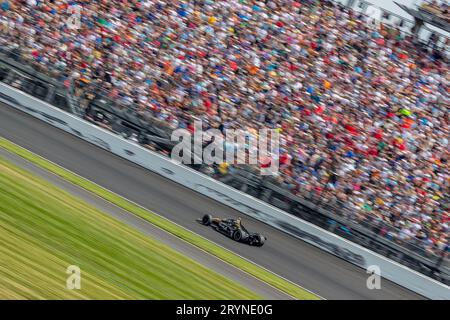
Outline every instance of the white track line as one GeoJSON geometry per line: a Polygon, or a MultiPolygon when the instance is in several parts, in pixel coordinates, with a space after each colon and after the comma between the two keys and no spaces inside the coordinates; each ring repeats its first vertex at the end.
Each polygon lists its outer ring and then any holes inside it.
{"type": "MultiPolygon", "coordinates": [[[[240,258],[292,284],[311,294],[316,296],[323,300],[328,300],[323,297],[297,284],[292,281],[281,276],[254,262],[247,258],[242,256],[203,236],[178,224],[159,214],[146,208],[139,204],[106,188],[54,162],[35,153],[30,150],[11,141],[5,138],[3,138],[16,146],[21,148],[42,159],[47,161],[56,166],[80,178],[84,179],[93,184],[113,194],[114,195],[126,200],[134,205],[171,223],[172,223],[181,228],[196,235],[204,240],[212,243],[224,250],[239,257],[240,258]]],[[[167,231],[145,219],[131,212],[129,213],[147,223],[149,223],[163,231],[171,234],[175,236],[179,239],[218,259],[231,266],[238,269],[256,279],[267,284],[269,286],[297,300],[297,299],[284,291],[279,289],[248,272],[244,270],[240,269],[236,266],[205,250],[167,231]]],[[[98,197],[111,204],[128,212],[128,211],[113,203],[97,194],[67,180],[55,173],[38,165],[31,161],[16,154],[16,155],[32,164],[41,168],[86,191],[98,197]]],[[[5,149],[3,149],[10,153],[15,154],[15,153],[5,149]]]]}

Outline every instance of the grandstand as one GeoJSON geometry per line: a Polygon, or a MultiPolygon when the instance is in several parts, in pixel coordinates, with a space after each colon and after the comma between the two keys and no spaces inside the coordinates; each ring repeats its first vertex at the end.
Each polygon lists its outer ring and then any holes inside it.
{"type": "MultiPolygon", "coordinates": [[[[321,207],[332,211],[352,224],[374,229],[383,239],[401,246],[412,245],[421,257],[430,258],[440,266],[448,255],[449,231],[449,100],[450,82],[446,52],[447,39],[442,35],[434,46],[405,30],[406,21],[401,19],[392,24],[374,23],[368,15],[331,1],[300,0],[252,1],[213,1],[164,2],[148,0],[144,1],[79,3],[82,8],[80,30],[69,29],[66,24],[73,1],[49,3],[30,1],[6,1],[0,8],[0,48],[4,57],[0,70],[0,80],[156,150],[168,154],[172,145],[169,138],[171,130],[190,127],[194,119],[202,119],[209,128],[276,129],[281,132],[280,174],[270,182],[300,199],[319,198],[321,207]]],[[[200,169],[221,179],[242,169],[231,165],[224,171],[214,167],[200,169]]]]}
{"type": "Polygon", "coordinates": [[[422,1],[416,8],[409,7],[401,4],[396,4],[401,8],[407,12],[415,18],[416,24],[415,32],[419,32],[419,29],[423,26],[424,22],[450,33],[450,22],[449,5],[445,1],[431,0],[426,1],[422,1]]]}
{"type": "Polygon", "coordinates": [[[423,45],[427,46],[432,45],[442,50],[444,55],[448,57],[449,49],[449,44],[448,40],[449,33],[446,29],[433,24],[426,23],[416,13],[416,11],[423,11],[429,1],[420,0],[414,1],[402,0],[389,2],[389,1],[378,2],[374,1],[372,2],[364,0],[338,0],[336,1],[350,8],[355,11],[373,17],[371,23],[377,23],[389,26],[393,26],[404,34],[409,34],[414,35],[415,41],[419,42],[423,45]],[[390,5],[379,6],[388,3],[390,5]]]}

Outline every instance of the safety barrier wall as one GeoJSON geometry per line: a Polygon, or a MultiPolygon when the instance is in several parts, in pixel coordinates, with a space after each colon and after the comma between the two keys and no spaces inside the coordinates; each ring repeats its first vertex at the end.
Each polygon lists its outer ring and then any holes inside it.
{"type": "Polygon", "coordinates": [[[133,142],[126,140],[119,136],[63,111],[5,84],[0,83],[0,101],[78,137],[163,176],[261,221],[348,261],[364,269],[374,265],[379,267],[381,271],[381,276],[422,295],[432,299],[450,299],[450,288],[444,284],[432,279],[349,241],[289,214],[279,209],[241,192],[172,160],[149,150],[133,142]]]}
{"type": "Polygon", "coordinates": [[[226,175],[214,177],[222,182],[234,188],[272,205],[288,213],[338,235],[352,242],[360,245],[370,250],[450,286],[450,260],[444,257],[446,248],[432,254],[423,247],[419,241],[399,242],[390,239],[380,232],[381,230],[389,232],[396,231],[394,227],[380,221],[376,222],[370,220],[356,221],[352,210],[347,208],[346,203],[338,201],[330,203],[313,192],[304,192],[300,195],[296,195],[269,177],[258,175],[254,168],[245,167],[233,168],[226,175]]]}

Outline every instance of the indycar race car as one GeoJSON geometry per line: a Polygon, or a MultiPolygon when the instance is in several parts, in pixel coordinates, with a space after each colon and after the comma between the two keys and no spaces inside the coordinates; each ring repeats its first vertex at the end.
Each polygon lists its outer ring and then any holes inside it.
{"type": "Polygon", "coordinates": [[[247,230],[242,224],[240,218],[236,219],[226,218],[227,219],[215,218],[208,214],[205,214],[202,219],[198,219],[199,222],[206,226],[210,226],[217,231],[225,235],[238,242],[242,242],[254,246],[261,247],[266,242],[267,238],[258,233],[252,233],[247,230]]]}

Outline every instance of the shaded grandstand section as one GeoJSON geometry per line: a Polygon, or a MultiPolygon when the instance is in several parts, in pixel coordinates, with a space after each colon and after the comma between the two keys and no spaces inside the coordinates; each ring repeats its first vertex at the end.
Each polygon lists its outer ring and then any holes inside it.
{"type": "Polygon", "coordinates": [[[402,4],[396,3],[399,7],[414,17],[416,22],[415,33],[418,33],[423,23],[427,23],[438,28],[450,33],[450,15],[449,11],[448,6],[443,3],[443,1],[440,5],[438,1],[426,1],[421,5],[416,8],[406,6],[402,4]]]}

